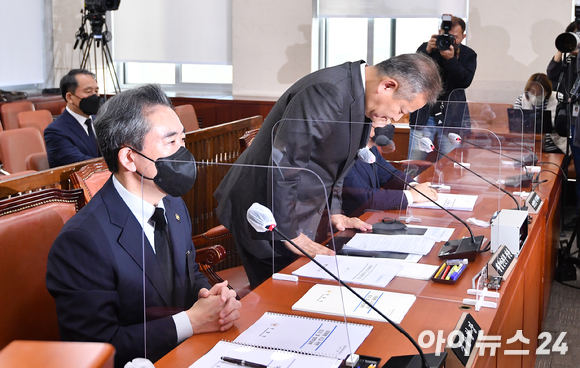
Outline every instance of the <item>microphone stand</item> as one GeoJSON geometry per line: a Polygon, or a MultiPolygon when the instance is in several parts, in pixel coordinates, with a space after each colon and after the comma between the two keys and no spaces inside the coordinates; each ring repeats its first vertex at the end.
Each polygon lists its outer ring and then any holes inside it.
{"type": "Polygon", "coordinates": [[[333,278],[357,297],[370,308],[376,312],[394,327],[398,331],[406,337],[412,343],[419,353],[423,368],[430,368],[425,356],[421,348],[415,340],[400,326],[385,315],[345,283],[326,268],[290,239],[281,232],[275,226],[271,226],[268,230],[274,231],[291,244],[305,256],[313,262],[333,278]]]}
{"type": "Polygon", "coordinates": [[[404,180],[396,175],[393,171],[388,169],[384,166],[377,162],[373,162],[381,168],[391,174],[391,176],[402,182],[406,185],[411,189],[418,193],[432,203],[449,214],[461,223],[466,227],[470,234],[470,244],[463,244],[466,238],[447,241],[443,247],[455,247],[459,250],[460,245],[466,246],[470,249],[474,249],[478,252],[485,236],[474,236],[474,235],[471,229],[464,221],[454,214],[435,201],[419,190],[410,185],[404,180]]]}
{"type": "Polygon", "coordinates": [[[509,197],[513,199],[516,204],[517,208],[517,210],[521,210],[524,208],[521,208],[519,203],[515,197],[510,193],[506,190],[500,187],[496,184],[486,179],[469,168],[460,163],[436,149],[432,149],[435,151],[439,154],[440,154],[464,169],[465,169],[496,188],[508,195],[509,197]]]}

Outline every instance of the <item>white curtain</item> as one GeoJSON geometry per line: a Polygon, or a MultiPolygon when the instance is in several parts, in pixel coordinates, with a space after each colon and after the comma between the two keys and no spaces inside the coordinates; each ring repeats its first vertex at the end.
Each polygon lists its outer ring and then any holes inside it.
{"type": "Polygon", "coordinates": [[[118,11],[111,12],[113,27],[113,56],[116,61],[123,61],[183,63],[220,64],[231,64],[232,60],[231,51],[231,0],[122,0],[118,11]]]}
{"type": "Polygon", "coordinates": [[[19,0],[17,1],[0,1],[0,23],[4,32],[0,40],[0,86],[10,86],[44,83],[44,50],[43,39],[44,35],[43,24],[43,0],[19,0]]]}
{"type": "Polygon", "coordinates": [[[439,18],[442,14],[446,13],[463,18],[467,18],[467,0],[318,0],[318,13],[319,17],[349,17],[372,18],[403,18],[407,17],[418,18],[439,18]]]}

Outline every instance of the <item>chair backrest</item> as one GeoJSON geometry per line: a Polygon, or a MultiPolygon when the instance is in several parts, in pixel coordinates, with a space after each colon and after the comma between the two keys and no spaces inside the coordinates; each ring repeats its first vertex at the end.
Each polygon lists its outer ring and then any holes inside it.
{"type": "Polygon", "coordinates": [[[50,168],[46,152],[38,152],[40,153],[35,153],[28,156],[25,161],[26,169],[27,170],[41,171],[46,170],[50,168]]]}
{"type": "Polygon", "coordinates": [[[32,102],[27,100],[18,101],[7,103],[0,105],[0,118],[3,124],[4,130],[18,129],[18,124],[17,117],[18,113],[26,111],[34,111],[35,108],[32,102]]]}
{"type": "Polygon", "coordinates": [[[106,343],[84,342],[42,341],[14,341],[0,352],[0,366],[4,368],[28,368],[41,366],[44,368],[113,368],[115,349],[111,344],[106,343]]]}
{"type": "Polygon", "coordinates": [[[189,104],[177,106],[174,109],[184,127],[186,133],[192,131],[199,130],[199,125],[195,111],[193,106],[189,104]]]}
{"type": "Polygon", "coordinates": [[[26,170],[26,159],[30,154],[46,152],[44,141],[42,136],[38,129],[32,128],[24,128],[20,129],[7,130],[0,132],[0,154],[5,170],[12,174],[26,170]]]}
{"type": "Polygon", "coordinates": [[[19,128],[29,127],[38,129],[42,135],[47,126],[53,121],[52,114],[47,110],[36,110],[34,111],[30,111],[20,112],[17,116],[17,120],[19,128]]]}
{"type": "Polygon", "coordinates": [[[48,254],[53,242],[63,226],[83,205],[82,190],[77,189],[68,191],[56,189],[48,189],[0,200],[0,259],[0,294],[2,298],[0,306],[0,349],[14,340],[59,340],[59,334],[55,302],[47,290],[45,282],[48,254]]]}
{"type": "Polygon", "coordinates": [[[102,187],[110,177],[111,173],[108,169],[108,167],[104,160],[98,162],[89,164],[81,168],[79,171],[72,173],[70,177],[73,188],[78,188],[83,189],[85,201],[86,204],[102,187]]]}

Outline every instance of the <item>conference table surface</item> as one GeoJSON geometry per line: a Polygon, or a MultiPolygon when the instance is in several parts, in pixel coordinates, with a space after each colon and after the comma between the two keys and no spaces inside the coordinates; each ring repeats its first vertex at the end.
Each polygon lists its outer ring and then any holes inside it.
{"type": "MultiPolygon", "coordinates": [[[[482,269],[492,256],[489,251],[478,255],[474,262],[470,262],[459,280],[453,285],[437,283],[430,281],[396,277],[384,288],[355,285],[354,286],[416,295],[416,300],[400,324],[416,340],[422,332],[429,330],[436,334],[441,330],[445,338],[452,331],[463,313],[469,312],[484,331],[489,331],[503,309],[482,308],[479,312],[463,304],[463,298],[474,298],[465,292],[472,287],[472,278],[482,269]]],[[[193,336],[182,343],[155,364],[157,368],[170,368],[188,367],[207,352],[220,340],[233,340],[262,316],[267,311],[328,319],[342,320],[333,316],[292,311],[292,307],[314,284],[326,284],[337,285],[335,281],[313,279],[301,277],[298,282],[281,281],[270,278],[242,299],[241,316],[230,330],[193,336]]],[[[467,171],[455,167],[447,159],[443,159],[419,177],[421,182],[434,178],[433,169],[445,172],[445,183],[451,185],[451,193],[478,194],[474,211],[452,211],[463,220],[472,217],[487,221],[495,211],[501,208],[511,209],[517,206],[511,198],[467,171]]],[[[355,353],[359,354],[382,357],[381,366],[389,357],[397,355],[416,354],[416,350],[410,342],[392,326],[386,322],[376,322],[368,320],[348,318],[352,322],[372,324],[374,329],[355,353]]],[[[532,215],[528,237],[520,257],[527,251],[526,246],[529,242],[543,241],[540,230],[549,209],[558,203],[562,176],[556,166],[562,164],[563,154],[540,154],[540,160],[555,165],[544,165],[542,169],[553,171],[541,173],[541,179],[547,181],[537,186],[536,191],[545,202],[538,214],[532,215]]],[[[496,168],[497,157],[488,151],[474,149],[463,153],[463,162],[473,162],[472,168],[490,172],[486,178],[496,180],[500,174],[503,178],[517,173],[517,168],[496,168]]],[[[413,208],[413,216],[422,219],[422,225],[455,228],[452,239],[469,236],[468,230],[455,219],[441,210],[413,208]]],[[[370,211],[360,217],[370,223],[376,223],[386,217],[395,218],[406,211],[370,211]]],[[[440,266],[442,261],[437,254],[443,243],[436,243],[431,252],[421,258],[420,263],[440,266]]],[[[490,237],[490,228],[471,226],[474,236],[484,235],[486,244],[490,237]]],[[[511,300],[511,295],[505,295],[505,289],[511,290],[510,276],[499,291],[498,306],[505,297],[511,300]]],[[[307,263],[307,259],[302,257],[281,272],[288,274],[307,263]]],[[[355,235],[352,229],[335,235],[335,240],[355,235]]],[[[434,343],[430,348],[424,349],[426,353],[435,352],[436,347],[434,343]]],[[[505,188],[511,192],[520,188],[505,188]]],[[[529,191],[529,187],[522,189],[529,191]]]]}

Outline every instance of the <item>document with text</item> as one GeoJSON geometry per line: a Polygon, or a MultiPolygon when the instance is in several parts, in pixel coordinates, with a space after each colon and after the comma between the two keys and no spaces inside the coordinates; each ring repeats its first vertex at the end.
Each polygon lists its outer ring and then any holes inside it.
{"type": "MultiPolygon", "coordinates": [[[[403,268],[401,264],[397,263],[388,263],[379,258],[348,256],[333,256],[317,255],[315,259],[344,282],[375,286],[380,287],[385,287],[403,268]]],[[[298,276],[332,280],[334,279],[316,264],[311,261],[291,273],[298,276]]]]}
{"type": "MultiPolygon", "coordinates": [[[[346,315],[347,317],[364,319],[387,322],[385,319],[363,302],[346,288],[332,285],[328,285],[316,284],[298,301],[292,307],[292,309],[312,313],[319,313],[338,316],[346,315]]],[[[360,288],[352,288],[360,295],[372,305],[393,321],[396,323],[400,323],[417,298],[413,295],[360,288]]]]}
{"type": "Polygon", "coordinates": [[[431,250],[435,243],[435,239],[419,235],[387,235],[375,234],[357,233],[351,240],[346,243],[343,249],[353,249],[369,251],[387,251],[403,253],[410,253],[424,255],[428,254],[431,250]]]}
{"type": "Polygon", "coordinates": [[[344,360],[351,353],[350,348],[354,353],[374,328],[366,324],[348,323],[326,319],[322,319],[293,315],[266,312],[262,317],[235,339],[235,342],[248,345],[271,348],[275,348],[302,353],[336,357],[344,360]]]}
{"type": "MultiPolygon", "coordinates": [[[[473,209],[477,200],[478,196],[474,195],[462,195],[458,194],[438,193],[438,198],[436,202],[443,207],[448,210],[474,211],[473,209]]],[[[428,202],[414,203],[409,206],[411,207],[422,208],[437,209],[441,209],[431,202],[427,201],[428,202]]]]}

